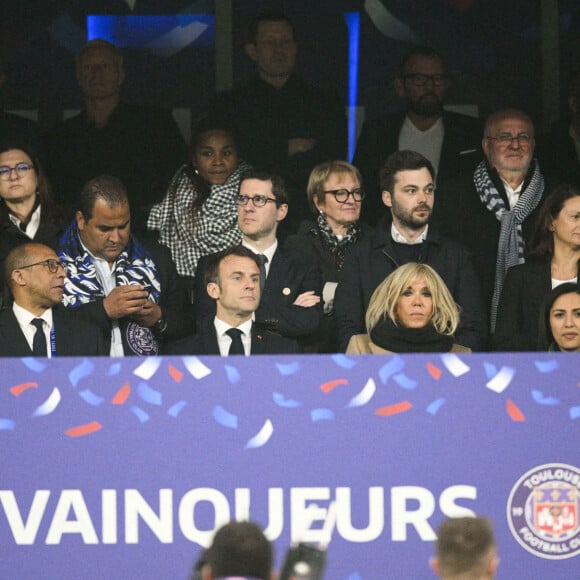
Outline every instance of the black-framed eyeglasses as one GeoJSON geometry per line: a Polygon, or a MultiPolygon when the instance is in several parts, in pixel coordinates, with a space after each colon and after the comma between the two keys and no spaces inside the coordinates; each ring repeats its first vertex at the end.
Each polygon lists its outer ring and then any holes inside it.
{"type": "Polygon", "coordinates": [[[42,265],[47,267],[50,273],[56,273],[60,267],[65,270],[63,263],[58,260],[54,259],[47,259],[42,261],[31,264],[17,268],[18,270],[30,268],[35,266],[42,265]]]}
{"type": "Polygon", "coordinates": [[[412,82],[416,86],[425,86],[429,81],[433,83],[434,86],[441,86],[447,82],[449,77],[445,74],[438,74],[430,75],[419,73],[413,74],[407,74],[402,77],[404,81],[408,81],[412,82]]]}
{"type": "Polygon", "coordinates": [[[256,195],[252,197],[245,195],[238,195],[236,199],[236,203],[243,206],[247,205],[250,200],[255,207],[261,207],[265,206],[268,202],[277,203],[277,200],[273,198],[270,198],[264,195],[256,195]]]}
{"type": "Polygon", "coordinates": [[[357,188],[352,190],[342,189],[331,190],[322,192],[325,194],[332,194],[335,198],[337,202],[342,203],[346,203],[351,195],[355,202],[361,202],[365,197],[365,191],[361,188],[357,188]]]}
{"type": "Polygon", "coordinates": [[[34,165],[27,163],[23,162],[19,163],[12,167],[8,166],[0,166],[0,179],[5,180],[9,179],[12,171],[15,171],[17,176],[20,177],[26,174],[30,171],[34,169],[34,165]]]}
{"type": "Polygon", "coordinates": [[[508,133],[503,133],[495,137],[487,136],[486,139],[490,141],[495,141],[501,145],[506,146],[511,145],[515,139],[522,146],[529,145],[533,137],[527,133],[519,133],[518,135],[514,136],[508,133]]]}

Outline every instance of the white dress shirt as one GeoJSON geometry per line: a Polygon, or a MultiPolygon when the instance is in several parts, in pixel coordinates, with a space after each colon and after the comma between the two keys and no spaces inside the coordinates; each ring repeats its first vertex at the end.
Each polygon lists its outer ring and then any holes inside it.
{"type": "Polygon", "coordinates": [[[52,358],[52,354],[50,346],[50,333],[53,323],[52,309],[45,310],[43,314],[39,316],[36,316],[14,302],[13,305],[13,311],[15,316],[31,350],[33,349],[33,341],[37,328],[30,322],[34,319],[39,318],[43,320],[43,333],[44,331],[47,347],[47,354],[48,358],[52,358]]]}
{"type": "MultiPolygon", "coordinates": [[[[214,319],[214,326],[216,330],[218,344],[221,356],[228,356],[232,341],[231,337],[227,333],[228,330],[234,327],[216,317],[214,319]]],[[[244,349],[245,356],[249,356],[251,353],[251,332],[253,323],[253,319],[250,319],[237,327],[242,333],[241,338],[244,349]]]]}

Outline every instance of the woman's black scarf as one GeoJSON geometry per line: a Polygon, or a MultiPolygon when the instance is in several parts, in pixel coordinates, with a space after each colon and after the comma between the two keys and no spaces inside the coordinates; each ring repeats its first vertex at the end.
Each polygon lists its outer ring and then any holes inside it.
{"type": "Polygon", "coordinates": [[[377,324],[370,334],[372,342],[384,349],[397,353],[414,352],[418,353],[435,352],[450,352],[454,342],[453,336],[445,335],[438,333],[434,326],[430,324],[423,328],[410,328],[402,326],[396,326],[391,319],[387,318],[377,324]]]}

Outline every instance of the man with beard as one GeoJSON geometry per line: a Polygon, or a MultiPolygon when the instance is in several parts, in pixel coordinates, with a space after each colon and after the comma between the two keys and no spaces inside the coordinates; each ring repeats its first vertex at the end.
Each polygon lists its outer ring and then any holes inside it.
{"type": "Polygon", "coordinates": [[[479,284],[468,250],[457,242],[442,237],[429,222],[433,210],[435,189],[434,182],[435,172],[430,162],[422,155],[413,151],[398,151],[389,156],[380,171],[380,180],[382,192],[382,203],[390,208],[391,220],[385,215],[373,234],[355,245],[345,259],[335,296],[335,307],[339,337],[339,348],[345,349],[351,336],[365,333],[365,313],[374,290],[389,274],[402,264],[413,262],[426,263],[436,270],[447,285],[454,299],[461,308],[461,322],[455,337],[457,342],[478,351],[483,346],[485,337],[485,324],[480,301],[479,284]]]}
{"type": "MultiPolygon", "coordinates": [[[[366,191],[373,194],[378,190],[377,178],[380,167],[388,155],[397,150],[411,150],[419,152],[429,160],[435,169],[438,189],[449,179],[455,176],[463,169],[472,169],[478,159],[474,152],[480,152],[481,122],[477,119],[445,111],[443,107],[450,83],[442,57],[430,47],[415,47],[404,57],[399,76],[394,83],[397,94],[406,104],[406,112],[394,114],[381,119],[366,122],[362,129],[353,163],[361,171],[366,191]]],[[[363,207],[363,215],[369,223],[376,223],[380,210],[379,196],[370,195],[363,207]]]]}

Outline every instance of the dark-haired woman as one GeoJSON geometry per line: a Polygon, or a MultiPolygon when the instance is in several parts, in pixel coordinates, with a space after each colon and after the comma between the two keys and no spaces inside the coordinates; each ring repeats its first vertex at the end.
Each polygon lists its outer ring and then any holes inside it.
{"type": "Polygon", "coordinates": [[[575,283],[564,283],[552,290],[546,300],[543,313],[543,327],[540,333],[539,349],[544,350],[570,352],[580,352],[580,287],[575,283]]]}

